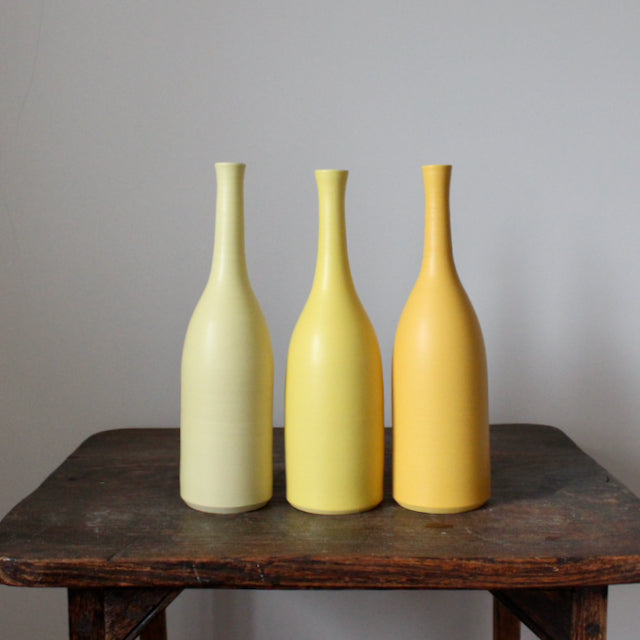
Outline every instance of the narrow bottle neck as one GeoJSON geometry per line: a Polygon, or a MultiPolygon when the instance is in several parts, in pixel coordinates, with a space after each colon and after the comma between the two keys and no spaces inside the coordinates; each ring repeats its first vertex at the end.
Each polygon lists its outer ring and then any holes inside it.
{"type": "Polygon", "coordinates": [[[425,234],[422,273],[431,275],[445,271],[455,272],[455,267],[452,247],[450,222],[449,196],[451,173],[451,165],[431,165],[423,167],[423,174],[425,193],[425,234]]]}
{"type": "Polygon", "coordinates": [[[211,279],[216,281],[231,279],[248,279],[245,250],[244,231],[244,196],[243,192],[245,165],[238,163],[216,163],[217,193],[214,250],[211,271],[211,279]]]}
{"type": "Polygon", "coordinates": [[[336,170],[322,170],[316,171],[319,205],[319,233],[317,261],[313,289],[325,290],[331,287],[353,287],[348,255],[345,213],[345,199],[348,171],[336,170]]]}

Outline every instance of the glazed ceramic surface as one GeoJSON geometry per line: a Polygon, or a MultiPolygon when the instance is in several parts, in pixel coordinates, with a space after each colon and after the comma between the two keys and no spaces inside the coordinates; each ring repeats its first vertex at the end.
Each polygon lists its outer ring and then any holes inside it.
{"type": "Polygon", "coordinates": [[[382,363],[376,334],[354,287],[348,259],[345,220],[345,195],[348,172],[335,170],[316,171],[319,200],[319,241],[316,272],[311,292],[291,337],[287,368],[285,414],[285,435],[287,500],[298,509],[321,514],[338,514],[365,511],[375,506],[382,500],[384,431],[382,363]]]}
{"type": "Polygon", "coordinates": [[[217,193],[214,253],[210,277],[188,325],[182,356],[180,489],[182,498],[193,508],[207,512],[232,513],[255,509],[264,505],[272,496],[273,358],[270,335],[266,321],[250,283],[246,265],[244,239],[244,163],[217,163],[217,193]]]}
{"type": "Polygon", "coordinates": [[[408,509],[436,513],[460,512],[476,508],[488,501],[490,489],[489,428],[487,370],[484,343],[478,319],[457,274],[453,257],[450,229],[449,194],[451,166],[434,165],[423,167],[426,200],[425,245],[421,270],[400,319],[395,340],[393,360],[393,494],[396,501],[408,509]]]}

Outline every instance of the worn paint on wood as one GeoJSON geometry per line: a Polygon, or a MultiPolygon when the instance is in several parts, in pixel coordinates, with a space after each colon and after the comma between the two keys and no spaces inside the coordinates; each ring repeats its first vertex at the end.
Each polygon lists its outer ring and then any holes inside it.
{"type": "MultiPolygon", "coordinates": [[[[88,439],[41,486],[0,522],[0,582],[14,585],[81,588],[88,587],[187,587],[417,589],[432,588],[497,589],[586,586],[640,581],[640,501],[556,428],[533,425],[498,425],[492,427],[493,494],[488,504],[477,511],[451,515],[427,515],[404,510],[390,498],[388,454],[385,499],[381,506],[367,513],[343,516],[317,516],[298,511],[287,505],[284,494],[283,429],[275,429],[275,496],[268,506],[258,511],[226,516],[199,513],[185,506],[178,494],[179,433],[177,429],[128,429],[103,432],[88,439]]],[[[387,454],[391,435],[387,432],[387,454]]]]}

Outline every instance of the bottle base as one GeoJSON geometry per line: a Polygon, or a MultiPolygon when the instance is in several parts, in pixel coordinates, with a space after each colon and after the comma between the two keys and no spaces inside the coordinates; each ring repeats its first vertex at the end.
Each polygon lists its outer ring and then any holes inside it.
{"type": "Polygon", "coordinates": [[[476,503],[469,505],[448,508],[436,507],[432,507],[420,505],[412,505],[404,502],[394,497],[395,501],[402,507],[408,510],[422,513],[438,515],[439,514],[452,514],[468,512],[479,508],[488,502],[488,498],[476,503]]]}
{"type": "Polygon", "coordinates": [[[368,506],[352,508],[350,509],[317,509],[317,508],[299,505],[288,499],[289,504],[297,510],[316,515],[345,515],[361,513],[372,510],[380,504],[380,501],[377,502],[368,506]]]}
{"type": "Polygon", "coordinates": [[[242,513],[259,509],[263,507],[268,503],[270,499],[257,503],[248,505],[229,507],[220,507],[205,505],[201,505],[187,500],[183,497],[183,501],[191,508],[198,511],[215,514],[222,514],[220,515],[242,513]]]}

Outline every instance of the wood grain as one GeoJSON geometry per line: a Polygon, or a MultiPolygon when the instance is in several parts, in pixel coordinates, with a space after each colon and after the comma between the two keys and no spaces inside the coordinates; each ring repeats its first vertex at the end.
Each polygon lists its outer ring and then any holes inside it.
{"type": "MultiPolygon", "coordinates": [[[[540,589],[506,590],[494,592],[494,599],[507,608],[534,632],[542,640],[606,640],[608,590],[606,586],[549,590],[540,589]]],[[[507,635],[504,640],[511,639],[507,635]]]]}
{"type": "Polygon", "coordinates": [[[185,506],[178,495],[179,434],[177,429],[126,429],[103,432],[88,439],[43,484],[0,522],[0,582],[21,586],[197,588],[202,587],[236,587],[240,588],[477,589],[550,588],[640,582],[640,501],[556,428],[536,425],[498,425],[492,427],[493,496],[485,507],[465,514],[429,515],[407,511],[396,505],[390,496],[390,436],[387,432],[387,472],[385,501],[375,511],[347,516],[317,516],[295,510],[286,503],[284,492],[283,429],[275,429],[275,499],[260,511],[227,516],[200,513],[185,506]]]}
{"type": "Polygon", "coordinates": [[[521,636],[521,623],[516,614],[512,613],[511,609],[505,605],[496,597],[493,598],[493,640],[520,640],[521,636]]]}
{"type": "Polygon", "coordinates": [[[73,588],[68,591],[69,634],[70,640],[133,640],[139,637],[143,640],[166,640],[166,623],[165,610],[181,590],[153,589],[104,589],[100,588],[78,589],[73,588]]]}

